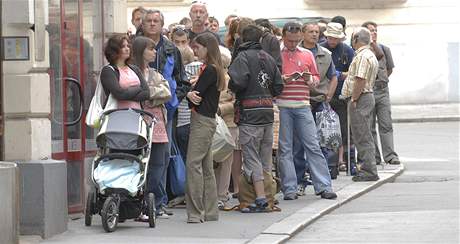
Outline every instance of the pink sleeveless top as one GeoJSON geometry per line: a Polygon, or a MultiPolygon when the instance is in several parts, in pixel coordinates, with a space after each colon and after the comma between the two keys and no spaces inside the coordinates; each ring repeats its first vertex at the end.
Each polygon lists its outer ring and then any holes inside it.
{"type": "MultiPolygon", "coordinates": [[[[139,78],[135,72],[127,66],[126,66],[122,68],[119,68],[120,76],[119,83],[120,87],[125,89],[129,87],[136,86],[140,86],[140,82],[139,78]]],[[[118,108],[132,108],[141,109],[140,103],[135,101],[125,100],[119,100],[118,103],[118,108]]]]}

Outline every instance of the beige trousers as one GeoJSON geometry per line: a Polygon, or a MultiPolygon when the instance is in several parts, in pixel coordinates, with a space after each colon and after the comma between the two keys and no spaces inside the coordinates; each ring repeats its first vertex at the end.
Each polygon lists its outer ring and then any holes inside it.
{"type": "MultiPolygon", "coordinates": [[[[222,201],[226,201],[227,200],[229,186],[230,182],[232,165],[233,161],[233,153],[222,162],[218,162],[218,167],[214,170],[216,178],[217,184],[217,186],[218,200],[222,201]]],[[[236,127],[231,127],[233,128],[228,128],[232,136],[235,140],[235,143],[237,143],[236,138],[238,138],[238,128],[236,127]]]]}
{"type": "Polygon", "coordinates": [[[216,120],[199,114],[193,110],[191,116],[190,133],[187,153],[186,172],[186,206],[188,218],[188,222],[198,222],[218,220],[217,194],[216,181],[213,169],[213,160],[211,148],[212,139],[216,129],[216,120]]]}

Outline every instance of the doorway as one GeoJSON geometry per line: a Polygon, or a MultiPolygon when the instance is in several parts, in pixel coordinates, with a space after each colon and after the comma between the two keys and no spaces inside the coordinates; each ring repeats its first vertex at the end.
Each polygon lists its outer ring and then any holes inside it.
{"type": "Polygon", "coordinates": [[[102,24],[102,0],[49,0],[49,24],[46,29],[49,33],[50,67],[48,72],[50,76],[51,102],[52,159],[65,160],[67,164],[67,180],[69,213],[76,213],[84,211],[85,190],[85,158],[94,155],[95,149],[95,131],[85,125],[84,118],[94,91],[99,69],[103,65],[102,46],[103,41],[102,24]]]}

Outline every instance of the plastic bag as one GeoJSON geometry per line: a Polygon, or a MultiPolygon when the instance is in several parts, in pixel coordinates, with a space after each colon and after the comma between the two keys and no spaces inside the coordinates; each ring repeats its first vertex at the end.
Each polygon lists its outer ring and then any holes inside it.
{"type": "Polygon", "coordinates": [[[340,146],[342,142],[341,136],[340,123],[339,117],[336,112],[332,109],[328,103],[324,103],[324,109],[321,111],[316,113],[316,122],[317,130],[319,138],[320,146],[326,148],[336,151],[340,146]]]}
{"type": "Polygon", "coordinates": [[[225,123],[225,122],[220,116],[216,116],[216,120],[217,124],[216,131],[214,135],[211,148],[213,155],[213,160],[217,162],[222,162],[232,154],[235,147],[235,143],[228,128],[225,123]]]}

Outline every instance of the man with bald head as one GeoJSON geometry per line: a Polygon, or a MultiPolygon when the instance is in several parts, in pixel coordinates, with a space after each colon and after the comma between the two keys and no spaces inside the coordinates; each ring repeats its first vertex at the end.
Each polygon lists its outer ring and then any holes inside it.
{"type": "Polygon", "coordinates": [[[350,65],[347,77],[345,81],[340,95],[347,100],[351,125],[352,139],[358,151],[358,156],[362,163],[357,173],[352,179],[354,181],[375,181],[379,180],[375,158],[375,148],[370,126],[371,116],[374,108],[375,102],[373,94],[373,88],[377,74],[379,65],[377,59],[372,51],[370,46],[371,40],[371,32],[365,28],[361,27],[353,32],[351,43],[353,47],[356,51],[356,55],[350,65]]]}
{"type": "Polygon", "coordinates": [[[189,31],[188,29],[189,40],[192,42],[195,37],[200,34],[207,32],[211,33],[215,36],[219,43],[219,45],[223,45],[223,44],[218,35],[208,30],[206,23],[208,20],[207,4],[203,1],[193,1],[190,10],[189,15],[192,21],[192,27],[189,31]]]}

